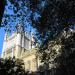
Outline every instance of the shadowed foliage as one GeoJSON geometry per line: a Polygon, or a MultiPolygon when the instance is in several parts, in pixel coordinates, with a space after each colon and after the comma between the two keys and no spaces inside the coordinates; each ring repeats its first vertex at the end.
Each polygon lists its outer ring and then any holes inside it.
{"type": "Polygon", "coordinates": [[[75,71],[75,32],[74,31],[72,32],[68,31],[65,37],[64,35],[61,39],[61,54],[56,58],[55,59],[55,64],[56,62],[58,66],[57,66],[55,75],[74,75],[75,71]]]}
{"type": "Polygon", "coordinates": [[[5,0],[1,0],[0,3],[0,27],[2,27],[1,22],[2,22],[2,18],[4,13],[6,2],[5,0]]]}
{"type": "Polygon", "coordinates": [[[23,68],[24,64],[22,60],[14,58],[8,58],[4,59],[0,58],[0,74],[3,75],[25,75],[25,69],[23,68]]]}

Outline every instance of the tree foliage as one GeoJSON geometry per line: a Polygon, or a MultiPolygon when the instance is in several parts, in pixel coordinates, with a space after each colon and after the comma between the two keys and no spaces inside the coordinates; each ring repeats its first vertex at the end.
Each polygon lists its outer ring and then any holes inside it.
{"type": "Polygon", "coordinates": [[[61,49],[61,55],[58,56],[55,60],[55,62],[60,66],[57,67],[58,71],[57,70],[57,75],[61,75],[59,74],[64,75],[62,74],[67,75],[74,75],[75,71],[75,42],[74,44],[75,40],[75,32],[74,31],[72,32],[69,31],[66,36],[65,35],[62,39],[61,37],[61,44],[62,42],[61,49]]]}
{"type": "Polygon", "coordinates": [[[5,24],[7,24],[7,21],[11,22],[15,22],[19,20],[20,21],[25,24],[26,24],[27,21],[28,25],[30,24],[34,27],[37,28],[37,29],[40,33],[42,37],[42,38],[47,39],[49,37],[52,39],[53,38],[59,34],[64,28],[70,26],[68,25],[73,25],[74,23],[74,17],[75,13],[74,15],[75,10],[74,9],[75,5],[75,1],[73,0],[69,1],[71,0],[60,0],[62,1],[58,0],[34,0],[36,1],[32,0],[27,0],[29,1],[25,0],[18,0],[20,1],[16,0],[17,1],[13,0],[7,0],[11,3],[8,7],[8,9],[13,10],[13,13],[15,14],[6,14],[5,12],[5,18],[7,17],[11,17],[4,20],[5,24]]]}
{"type": "Polygon", "coordinates": [[[22,60],[13,58],[5,58],[7,59],[0,58],[0,74],[5,75],[25,75],[25,69],[23,68],[24,64],[22,60]]]}
{"type": "Polygon", "coordinates": [[[4,13],[6,2],[5,0],[1,0],[0,3],[0,9],[1,7],[0,12],[0,27],[2,27],[1,22],[2,22],[2,18],[4,13]]]}
{"type": "MultiPolygon", "coordinates": [[[[34,28],[35,26],[41,34],[43,38],[47,40],[47,38],[53,39],[54,37],[55,39],[55,35],[56,36],[65,28],[71,26],[69,25],[74,25],[74,17],[75,13],[74,15],[75,9],[74,11],[75,4],[74,6],[75,2],[74,0],[69,1],[71,0],[60,0],[62,1],[58,0],[45,0],[44,8],[43,6],[41,10],[40,8],[39,10],[38,5],[39,4],[41,3],[36,4],[37,6],[36,10],[39,12],[40,12],[41,18],[40,16],[39,21],[33,20],[33,17],[32,19],[34,28]]],[[[33,7],[34,9],[36,8],[34,7],[33,7]]]]}
{"type": "MultiPolygon", "coordinates": [[[[40,11],[41,18],[40,16],[39,21],[33,20],[33,16],[32,18],[32,20],[31,18],[34,27],[37,28],[41,36],[40,38],[42,38],[42,43],[40,47],[39,52],[42,56],[42,58],[41,56],[42,60],[46,60],[46,57],[48,61],[47,62],[49,61],[50,63],[51,58],[54,58],[55,60],[55,56],[53,56],[58,54],[54,51],[53,46],[58,45],[62,45],[64,40],[65,41],[67,41],[65,42],[67,43],[63,45],[67,45],[66,44],[68,45],[70,44],[71,45],[66,47],[67,49],[65,49],[66,53],[70,52],[68,51],[67,51],[69,46],[70,49],[72,45],[70,41],[69,40],[69,44],[68,41],[65,40],[67,39],[64,39],[61,43],[61,37],[64,30],[67,32],[67,29],[68,31],[70,27],[71,29],[71,25],[73,28],[75,23],[74,19],[75,13],[74,15],[75,9],[74,10],[75,6],[75,1],[73,0],[45,0],[45,4],[44,8],[40,9],[42,10],[38,9],[38,6],[36,9],[39,13],[40,11]]],[[[64,54],[64,52],[61,48],[61,50],[63,53],[64,54]]],[[[72,39],[75,37],[70,38],[72,39]]],[[[36,4],[37,6],[39,5],[37,4],[36,4]]],[[[36,8],[34,7],[33,7],[34,9],[36,8]]],[[[72,36],[71,33],[70,35],[72,36]]],[[[61,55],[64,56],[65,56],[65,55],[61,55]]]]}

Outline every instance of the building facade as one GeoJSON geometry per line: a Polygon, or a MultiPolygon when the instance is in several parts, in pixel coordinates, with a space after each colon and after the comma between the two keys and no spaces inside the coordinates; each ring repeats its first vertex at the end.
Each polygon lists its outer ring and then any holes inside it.
{"type": "Polygon", "coordinates": [[[21,24],[20,24],[16,25],[16,27],[17,31],[12,33],[12,35],[10,36],[8,36],[8,32],[5,33],[4,42],[3,43],[2,58],[15,57],[16,58],[23,59],[25,66],[25,70],[28,71],[37,71],[38,67],[40,64],[40,60],[37,58],[36,49],[34,45],[34,41],[33,36],[30,36],[30,37],[24,32],[23,27],[21,24]]]}

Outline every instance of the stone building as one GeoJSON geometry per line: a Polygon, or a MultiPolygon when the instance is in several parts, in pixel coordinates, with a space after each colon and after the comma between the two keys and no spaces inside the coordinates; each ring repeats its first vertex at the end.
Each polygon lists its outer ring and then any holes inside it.
{"type": "Polygon", "coordinates": [[[4,39],[3,47],[2,54],[2,58],[14,57],[17,58],[25,60],[24,61],[25,66],[25,70],[30,71],[34,71],[32,72],[37,71],[38,68],[40,64],[39,58],[38,60],[36,53],[36,49],[33,43],[34,43],[34,41],[33,36],[30,36],[30,37],[25,33],[22,25],[21,24],[17,24],[16,27],[17,31],[15,32],[13,32],[11,36],[8,36],[8,32],[6,31],[4,39]]]}

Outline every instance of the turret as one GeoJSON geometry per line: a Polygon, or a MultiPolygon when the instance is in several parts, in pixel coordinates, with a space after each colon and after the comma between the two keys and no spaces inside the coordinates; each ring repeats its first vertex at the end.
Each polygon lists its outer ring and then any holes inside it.
{"type": "Polygon", "coordinates": [[[2,56],[1,57],[3,58],[5,56],[6,52],[5,48],[6,50],[6,48],[8,37],[8,29],[6,29],[5,32],[4,41],[3,45],[2,56]]]}
{"type": "Polygon", "coordinates": [[[24,38],[23,40],[24,36],[24,28],[22,24],[18,23],[16,26],[17,32],[16,45],[16,54],[17,52],[16,57],[17,57],[21,54],[22,50],[23,42],[24,44],[24,38]]]}
{"type": "Polygon", "coordinates": [[[23,33],[24,31],[24,26],[21,24],[19,23],[16,25],[17,33],[23,33]]]}

